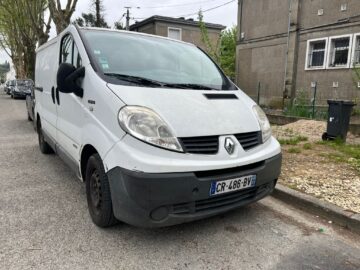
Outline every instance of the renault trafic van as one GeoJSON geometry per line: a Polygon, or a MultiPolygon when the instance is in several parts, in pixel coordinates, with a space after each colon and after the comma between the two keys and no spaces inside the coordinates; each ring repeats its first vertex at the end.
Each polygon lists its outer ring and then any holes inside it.
{"type": "Polygon", "coordinates": [[[202,50],[191,44],[156,36],[130,32],[91,28],[81,28],[71,25],[57,37],[39,48],[36,57],[36,100],[35,113],[40,151],[45,154],[55,152],[74,170],[79,178],[85,182],[89,212],[94,223],[101,227],[110,226],[119,220],[139,227],[162,227],[192,221],[222,213],[256,201],[270,194],[274,188],[281,169],[281,151],[279,143],[272,135],[268,119],[262,110],[227,78],[220,68],[202,50]]]}

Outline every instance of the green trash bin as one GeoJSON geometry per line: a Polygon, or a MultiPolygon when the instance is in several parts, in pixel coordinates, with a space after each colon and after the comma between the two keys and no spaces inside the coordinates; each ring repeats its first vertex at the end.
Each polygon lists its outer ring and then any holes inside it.
{"type": "Polygon", "coordinates": [[[333,140],[339,138],[344,141],[346,141],[347,134],[349,127],[351,114],[353,108],[356,104],[352,101],[348,101],[328,100],[329,107],[328,110],[327,131],[322,135],[322,140],[333,140]]]}

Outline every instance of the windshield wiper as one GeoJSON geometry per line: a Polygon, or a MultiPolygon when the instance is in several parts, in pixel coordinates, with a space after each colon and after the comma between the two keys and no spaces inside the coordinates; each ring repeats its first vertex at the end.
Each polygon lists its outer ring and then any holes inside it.
{"type": "Polygon", "coordinates": [[[137,76],[128,75],[124,74],[112,73],[104,73],[105,75],[115,77],[121,80],[133,83],[144,85],[150,85],[162,87],[164,86],[164,83],[146,78],[137,76]]]}
{"type": "Polygon", "coordinates": [[[170,86],[184,89],[188,89],[203,90],[217,90],[219,89],[215,89],[211,87],[199,84],[194,84],[186,83],[184,84],[166,84],[168,85],[172,85],[170,86]]]}
{"type": "Polygon", "coordinates": [[[151,85],[160,87],[165,88],[175,88],[186,89],[207,90],[218,90],[213,88],[206,86],[198,84],[188,84],[170,83],[162,82],[142,77],[123,74],[115,73],[104,73],[105,75],[115,77],[121,80],[129,82],[148,86],[151,85]]]}

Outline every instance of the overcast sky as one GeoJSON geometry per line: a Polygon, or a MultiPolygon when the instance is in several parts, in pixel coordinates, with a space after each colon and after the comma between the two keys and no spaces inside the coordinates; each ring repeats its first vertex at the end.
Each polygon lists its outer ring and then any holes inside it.
{"type": "MultiPolygon", "coordinates": [[[[229,4],[230,0],[159,0],[155,1],[145,0],[104,0],[103,2],[105,10],[105,18],[109,25],[113,26],[114,22],[120,20],[126,11],[124,7],[132,7],[131,12],[132,19],[130,24],[134,23],[134,19],[139,21],[153,15],[161,15],[175,17],[196,13],[201,9],[204,10],[215,8],[215,9],[205,12],[204,13],[204,19],[206,22],[217,23],[230,27],[236,24],[237,18],[237,1],[235,0],[229,4]],[[225,4],[225,5],[216,9],[215,7],[225,4]]],[[[78,2],[75,13],[72,19],[79,17],[83,12],[87,13],[93,9],[91,5],[91,0],[78,0],[78,2]]],[[[4,52],[0,52],[0,63],[4,62],[7,57],[4,52]]],[[[51,37],[55,37],[55,27],[53,26],[51,30],[51,37]]],[[[196,19],[197,15],[186,16],[186,17],[196,19]]],[[[68,0],[61,0],[62,3],[66,3],[68,0]]],[[[122,21],[125,26],[125,20],[123,17],[122,21]]]]}

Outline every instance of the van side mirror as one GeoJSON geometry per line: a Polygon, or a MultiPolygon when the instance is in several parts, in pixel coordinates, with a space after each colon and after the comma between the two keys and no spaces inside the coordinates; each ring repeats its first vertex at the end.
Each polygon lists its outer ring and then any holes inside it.
{"type": "Polygon", "coordinates": [[[73,93],[79,97],[83,97],[83,89],[78,85],[77,81],[79,78],[83,78],[85,75],[85,67],[81,67],[77,69],[72,65],[68,63],[61,63],[58,70],[57,75],[57,86],[60,92],[65,93],[73,93]]]}

